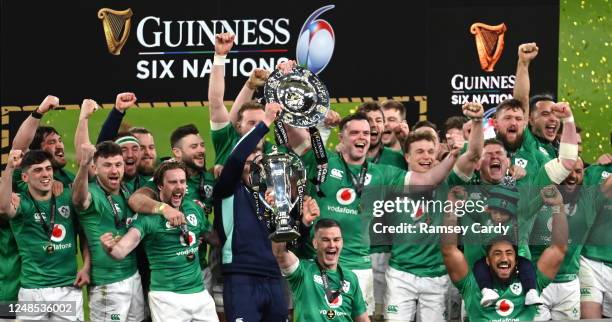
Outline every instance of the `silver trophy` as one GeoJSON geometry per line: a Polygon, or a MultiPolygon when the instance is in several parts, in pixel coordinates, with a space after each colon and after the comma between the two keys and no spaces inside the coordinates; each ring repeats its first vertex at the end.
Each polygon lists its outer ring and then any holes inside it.
{"type": "Polygon", "coordinates": [[[316,126],[326,115],[330,107],[330,102],[329,93],[326,87],[316,75],[304,67],[296,66],[287,75],[278,69],[271,73],[264,87],[264,95],[267,103],[277,102],[283,107],[278,120],[282,122],[298,128],[308,128],[316,126]]]}
{"type": "Polygon", "coordinates": [[[269,216],[266,216],[267,224],[270,230],[269,238],[276,242],[290,242],[300,237],[297,227],[301,218],[302,204],[306,182],[306,173],[303,164],[297,156],[286,153],[280,153],[275,150],[271,153],[263,156],[258,164],[258,170],[259,182],[257,191],[259,199],[268,210],[269,216]],[[274,201],[273,205],[269,204],[265,199],[265,195],[266,191],[273,194],[274,201]],[[295,207],[299,208],[295,211],[293,211],[295,207]]]}

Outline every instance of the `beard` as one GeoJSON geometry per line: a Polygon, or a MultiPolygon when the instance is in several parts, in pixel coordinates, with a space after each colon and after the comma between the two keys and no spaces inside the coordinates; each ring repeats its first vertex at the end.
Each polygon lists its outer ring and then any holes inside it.
{"type": "Polygon", "coordinates": [[[143,165],[141,162],[137,167],[137,173],[141,175],[148,176],[152,176],[155,170],[155,165],[143,165]]]}
{"type": "Polygon", "coordinates": [[[512,143],[507,140],[505,136],[500,133],[497,133],[496,138],[501,141],[508,152],[513,152],[519,149],[521,146],[523,142],[523,133],[519,136],[517,136],[517,140],[516,141],[512,143]]]}
{"type": "Polygon", "coordinates": [[[202,166],[199,166],[194,163],[193,159],[189,158],[191,159],[185,160],[183,160],[183,161],[189,170],[190,169],[195,172],[197,173],[203,171],[205,171],[206,167],[205,158],[202,166]]]}

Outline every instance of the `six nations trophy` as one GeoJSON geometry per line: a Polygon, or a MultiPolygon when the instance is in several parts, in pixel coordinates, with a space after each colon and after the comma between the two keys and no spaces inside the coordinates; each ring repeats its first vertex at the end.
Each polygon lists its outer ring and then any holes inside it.
{"type": "Polygon", "coordinates": [[[253,181],[254,190],[257,195],[256,198],[265,205],[264,219],[270,232],[269,238],[276,242],[291,242],[300,237],[298,230],[298,226],[301,219],[301,214],[306,182],[306,173],[303,165],[299,157],[292,153],[282,153],[274,149],[272,153],[267,154],[261,157],[254,170],[253,181]],[[266,191],[273,196],[274,201],[272,205],[265,200],[266,191]]]}
{"type": "Polygon", "coordinates": [[[299,128],[308,128],[311,139],[311,144],[317,163],[317,173],[314,181],[318,194],[321,194],[319,187],[325,180],[327,171],[327,157],[323,141],[316,125],[323,120],[330,108],[329,92],[326,87],[316,75],[306,68],[299,66],[295,66],[288,73],[278,69],[271,73],[264,87],[264,95],[266,103],[275,102],[279,103],[282,107],[281,113],[275,122],[275,136],[277,145],[287,145],[287,135],[284,124],[299,128]]]}

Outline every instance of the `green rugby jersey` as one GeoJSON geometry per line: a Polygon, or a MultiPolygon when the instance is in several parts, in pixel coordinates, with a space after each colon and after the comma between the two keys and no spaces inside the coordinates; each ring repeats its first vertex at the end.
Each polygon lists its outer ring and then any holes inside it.
{"type": "MultiPolygon", "coordinates": [[[[201,203],[204,207],[203,211],[206,219],[208,222],[208,215],[212,213],[213,205],[213,197],[212,199],[214,183],[215,180],[213,173],[205,171],[198,173],[200,174],[189,176],[187,183],[187,190],[186,188],[184,199],[198,203],[201,203]]],[[[199,259],[201,268],[204,269],[208,266],[206,259],[207,251],[207,244],[202,244],[201,246],[199,259]]],[[[151,178],[144,185],[157,192],[158,190],[151,178]]]]}
{"type": "MultiPolygon", "coordinates": [[[[481,306],[480,301],[482,297],[482,293],[471,270],[466,277],[459,281],[454,283],[464,299],[467,315],[471,322],[490,321],[532,321],[537,312],[538,306],[536,305],[527,306],[524,304],[525,296],[520,282],[515,275],[508,285],[503,285],[494,280],[493,290],[499,294],[499,298],[494,305],[486,307],[481,306]]],[[[539,293],[552,281],[537,269],[536,274],[536,282],[539,293]]]]}
{"type": "MultiPolygon", "coordinates": [[[[224,165],[231,152],[236,145],[241,136],[229,121],[225,126],[217,130],[211,129],[211,134],[213,145],[215,152],[215,165],[224,165]]],[[[265,140],[263,148],[265,153],[271,153],[274,145],[265,140]]],[[[286,146],[278,146],[278,152],[287,152],[286,146]]]]}
{"type": "Polygon", "coordinates": [[[16,301],[18,297],[18,293],[20,286],[21,260],[19,255],[16,241],[10,227],[9,221],[0,218],[0,258],[3,260],[0,260],[0,301],[16,301]]]}
{"type": "MultiPolygon", "coordinates": [[[[538,146],[537,141],[531,132],[526,128],[523,133],[523,141],[521,146],[516,151],[508,151],[512,166],[513,165],[517,165],[526,170],[528,176],[537,173],[546,163],[554,158],[542,152],[538,146]]],[[[521,180],[516,184],[525,184],[530,181],[521,180]]]]}
{"type": "Polygon", "coordinates": [[[15,217],[9,221],[15,238],[21,259],[21,286],[25,288],[37,288],[60,287],[72,285],[76,277],[77,267],[76,259],[77,247],[75,229],[76,213],[72,205],[70,189],[65,189],[60,196],[43,201],[33,200],[29,192],[21,193],[19,206],[15,217]],[[50,238],[44,224],[50,228],[52,202],[55,198],[55,209],[54,222],[50,238]],[[52,245],[54,251],[48,253],[47,246],[52,245]]]}
{"type": "MultiPolygon", "coordinates": [[[[403,154],[399,152],[383,146],[382,150],[381,150],[379,155],[368,159],[369,162],[384,165],[394,166],[407,171],[407,165],[403,154]]],[[[376,253],[389,252],[391,248],[391,245],[371,245],[370,250],[371,253],[376,253]]],[[[371,231],[371,239],[373,239],[372,233],[371,231]]]]}
{"type": "Polygon", "coordinates": [[[178,227],[172,227],[162,215],[140,215],[132,222],[131,227],[138,230],[141,235],[141,239],[150,264],[151,272],[151,282],[150,289],[154,291],[167,291],[185,294],[201,292],[204,288],[198,256],[199,237],[205,232],[210,231],[210,224],[197,204],[189,200],[184,200],[180,209],[185,215],[190,237],[185,241],[178,227]],[[187,255],[194,255],[193,260],[188,260],[187,255]]]}
{"type": "Polygon", "coordinates": [[[115,235],[119,235],[124,236],[127,232],[127,224],[136,217],[128,205],[126,197],[121,193],[114,195],[110,195],[112,199],[114,208],[116,209],[119,221],[116,223],[115,215],[106,193],[102,188],[97,181],[89,182],[89,192],[91,195],[91,203],[88,208],[79,212],[79,219],[81,227],[87,238],[91,257],[91,280],[93,285],[104,285],[120,281],[130,277],[136,273],[136,258],[133,252],[129,254],[122,260],[117,260],[108,255],[100,243],[100,236],[105,233],[111,232],[115,235]]]}
{"type": "MultiPolygon", "coordinates": [[[[604,197],[599,191],[597,186],[582,186],[576,204],[565,203],[565,211],[567,216],[569,231],[568,249],[563,262],[554,281],[557,282],[566,282],[576,278],[580,267],[580,253],[595,219],[598,210],[604,202],[604,197]]],[[[531,234],[530,243],[530,249],[533,261],[537,262],[544,250],[550,245],[552,229],[552,207],[545,205],[537,213],[531,234]]]]}
{"type": "MultiPolygon", "coordinates": [[[[338,153],[327,151],[328,161],[328,173],[326,181],[320,186],[325,197],[321,197],[317,193],[314,185],[309,184],[309,193],[317,202],[321,212],[320,218],[330,218],[339,221],[343,233],[344,247],[340,259],[340,264],[347,269],[366,269],[371,268],[370,251],[370,225],[373,217],[371,213],[364,213],[361,209],[361,197],[357,193],[350,177],[349,171],[357,178],[361,173],[361,165],[345,165],[338,153]]],[[[364,183],[364,191],[369,186],[375,187],[388,186],[403,186],[410,173],[396,167],[369,163],[364,183]]],[[[316,177],[316,161],[314,153],[311,149],[302,158],[309,179],[316,177]]],[[[299,253],[302,258],[314,258],[314,250],[310,242],[314,235],[314,229],[311,227],[309,240],[305,253],[299,253]]]]}
{"type": "Polygon", "coordinates": [[[127,179],[124,177],[122,182],[124,186],[127,190],[129,194],[131,194],[135,191],[142,187],[146,185],[146,183],[150,181],[152,178],[151,176],[147,176],[137,175],[130,179],[127,179]]]}
{"type": "MultiPolygon", "coordinates": [[[[366,306],[356,275],[351,271],[347,269],[341,270],[344,276],[341,294],[336,298],[330,302],[326,296],[325,290],[318,265],[314,261],[306,260],[300,260],[299,265],[295,271],[286,277],[291,289],[295,305],[294,318],[298,321],[350,321],[366,312],[366,306]]],[[[333,271],[329,270],[325,272],[328,277],[330,290],[340,290],[340,274],[338,270],[333,271]]]]}
{"type": "MultiPolygon", "coordinates": [[[[417,231],[414,233],[405,233],[394,238],[391,250],[391,256],[389,260],[389,265],[395,269],[409,273],[421,277],[438,277],[447,274],[439,246],[439,234],[434,234],[417,231]]],[[[400,223],[407,223],[413,225],[427,224],[429,226],[438,226],[442,225],[444,213],[438,212],[429,213],[422,208],[415,213],[407,214],[390,214],[395,220],[394,226],[400,223]]],[[[433,194],[427,196],[427,200],[438,200],[444,203],[450,186],[467,184],[453,172],[449,174],[445,182],[432,192],[433,194]]]]}
{"type": "MultiPolygon", "coordinates": [[[[605,263],[607,266],[612,267],[612,234],[609,233],[612,231],[612,222],[610,219],[612,215],[612,199],[606,198],[603,206],[598,209],[596,218],[584,247],[581,253],[587,258],[605,263]]],[[[586,170],[583,185],[600,185],[612,172],[612,165],[590,165],[586,170]]]]}

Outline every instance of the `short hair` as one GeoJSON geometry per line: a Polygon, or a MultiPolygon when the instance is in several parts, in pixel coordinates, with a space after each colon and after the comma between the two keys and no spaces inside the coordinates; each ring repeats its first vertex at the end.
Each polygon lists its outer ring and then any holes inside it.
{"type": "Polygon", "coordinates": [[[498,243],[503,242],[511,244],[515,252],[515,254],[518,258],[518,247],[515,241],[512,237],[504,235],[500,235],[493,238],[487,243],[486,248],[486,256],[488,256],[491,249],[494,245],[498,243]]]}
{"type": "Polygon", "coordinates": [[[39,150],[43,147],[41,147],[42,143],[47,136],[51,134],[55,134],[59,135],[59,133],[55,128],[48,126],[39,126],[36,131],[33,139],[29,147],[30,150],[39,150]]]}
{"type": "Polygon", "coordinates": [[[484,141],[483,148],[489,145],[497,145],[501,146],[505,151],[505,147],[503,142],[496,138],[489,138],[484,141]]]}
{"type": "Polygon", "coordinates": [[[243,104],[239,109],[237,115],[237,123],[241,122],[243,117],[243,113],[248,110],[260,110],[265,111],[265,106],[255,101],[251,101],[243,104]]]}
{"type": "Polygon", "coordinates": [[[20,167],[22,171],[26,171],[30,167],[33,165],[40,164],[48,160],[50,163],[54,157],[48,152],[40,149],[36,149],[34,150],[30,150],[26,152],[21,161],[20,167]]]}
{"type": "Polygon", "coordinates": [[[419,128],[424,127],[428,127],[433,128],[437,133],[437,126],[433,123],[427,120],[422,120],[417,122],[413,125],[412,130],[413,131],[417,130],[419,128]]]}
{"type": "Polygon", "coordinates": [[[116,141],[121,138],[129,136],[131,136],[133,135],[129,132],[124,131],[117,133],[117,134],[114,139],[113,141],[116,141]]]}
{"type": "Polygon", "coordinates": [[[185,173],[187,180],[188,178],[188,174],[187,169],[185,163],[179,160],[171,158],[165,161],[163,161],[155,171],[153,175],[153,181],[156,187],[163,184],[163,180],[166,172],[170,170],[177,169],[182,169],[185,173]]]}
{"type": "Polygon", "coordinates": [[[325,218],[318,220],[314,227],[314,231],[315,233],[321,229],[336,227],[338,227],[341,231],[341,227],[339,223],[339,222],[333,219],[325,218]]]}
{"type": "Polygon", "coordinates": [[[179,141],[186,136],[193,134],[195,135],[199,135],[199,131],[198,130],[194,124],[186,124],[188,125],[181,126],[177,128],[172,132],[170,140],[171,146],[173,148],[177,147],[179,141]]]}
{"type": "Polygon", "coordinates": [[[406,109],[404,105],[399,101],[391,99],[389,99],[384,101],[380,104],[381,106],[384,110],[393,109],[398,110],[401,118],[405,121],[406,115],[406,109]]]}
{"type": "Polygon", "coordinates": [[[414,132],[414,131],[409,133],[405,143],[404,146],[404,151],[407,153],[411,152],[410,151],[410,145],[415,142],[424,140],[429,141],[435,144],[436,144],[437,139],[431,132],[427,131],[422,131],[414,132]]]}
{"type": "Polygon", "coordinates": [[[133,127],[128,130],[129,134],[133,135],[136,134],[152,134],[149,130],[143,127],[133,127]]]}
{"type": "Polygon", "coordinates": [[[513,98],[509,99],[507,99],[501,102],[496,108],[495,116],[498,117],[501,112],[508,110],[514,110],[519,109],[523,111],[524,113],[525,109],[520,100],[513,98]]]}
{"type": "Polygon", "coordinates": [[[463,125],[469,120],[464,116],[451,116],[445,121],[443,126],[444,136],[448,133],[448,131],[452,129],[456,129],[463,130],[463,125]]]}
{"type": "Polygon", "coordinates": [[[361,112],[356,112],[356,113],[348,115],[341,120],[339,125],[340,131],[344,130],[345,127],[348,122],[355,120],[363,120],[368,121],[368,119],[365,113],[361,112]]]}
{"type": "Polygon", "coordinates": [[[377,103],[379,102],[373,101],[369,101],[371,102],[365,102],[359,105],[357,109],[357,111],[366,114],[369,112],[375,111],[379,111],[381,114],[384,121],[384,114],[381,105],[377,103]]]}
{"type": "Polygon", "coordinates": [[[105,141],[98,143],[96,146],[96,150],[93,157],[93,161],[96,162],[99,157],[107,158],[119,155],[119,156],[123,156],[122,155],[121,147],[119,145],[112,141],[105,141]]]}
{"type": "Polygon", "coordinates": [[[539,94],[532,96],[529,100],[529,104],[531,113],[534,113],[536,110],[536,104],[541,101],[553,101],[554,103],[554,97],[552,94],[548,93],[541,93],[543,94],[539,94]]]}

